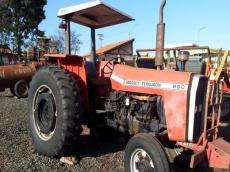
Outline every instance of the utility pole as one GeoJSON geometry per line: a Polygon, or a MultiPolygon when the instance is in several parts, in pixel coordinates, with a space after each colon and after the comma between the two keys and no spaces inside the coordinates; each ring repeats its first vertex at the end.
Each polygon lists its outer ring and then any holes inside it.
{"type": "Polygon", "coordinates": [[[200,40],[200,35],[201,31],[205,30],[207,27],[204,26],[204,27],[199,28],[197,34],[197,42],[199,46],[200,40]]]}
{"type": "Polygon", "coordinates": [[[104,46],[103,45],[104,35],[102,34],[97,34],[98,38],[100,41],[100,47],[104,46]]]}

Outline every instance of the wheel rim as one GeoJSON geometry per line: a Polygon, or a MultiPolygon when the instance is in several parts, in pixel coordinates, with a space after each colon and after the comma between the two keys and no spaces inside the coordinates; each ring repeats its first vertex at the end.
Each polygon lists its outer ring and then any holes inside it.
{"type": "Polygon", "coordinates": [[[145,150],[141,149],[137,149],[132,153],[131,157],[130,166],[131,172],[136,172],[155,171],[154,169],[154,165],[153,161],[145,150]]]}
{"type": "Polygon", "coordinates": [[[17,90],[19,96],[25,96],[27,94],[28,90],[27,84],[28,83],[24,82],[20,84],[19,83],[17,90]]]}
{"type": "Polygon", "coordinates": [[[57,115],[56,104],[54,96],[52,91],[48,86],[44,85],[40,87],[37,90],[33,100],[33,118],[35,129],[37,133],[37,134],[42,140],[47,141],[51,139],[55,131],[56,127],[56,121],[57,115]]]}

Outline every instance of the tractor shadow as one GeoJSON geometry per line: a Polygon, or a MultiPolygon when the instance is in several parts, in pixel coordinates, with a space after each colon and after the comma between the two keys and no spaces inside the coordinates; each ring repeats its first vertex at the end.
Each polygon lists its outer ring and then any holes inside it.
{"type": "Polygon", "coordinates": [[[79,162],[84,158],[88,157],[92,157],[96,158],[104,155],[109,154],[115,153],[120,151],[124,151],[125,148],[130,138],[131,137],[120,133],[117,133],[115,130],[114,132],[109,134],[106,132],[103,136],[102,134],[98,135],[90,134],[92,135],[81,135],[79,139],[76,143],[76,147],[71,150],[71,154],[68,155],[76,157],[77,161],[79,162]]]}

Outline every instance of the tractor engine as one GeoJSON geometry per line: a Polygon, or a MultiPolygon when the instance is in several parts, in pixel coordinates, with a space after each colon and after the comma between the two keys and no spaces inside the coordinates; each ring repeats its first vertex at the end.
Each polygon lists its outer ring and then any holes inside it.
{"type": "Polygon", "coordinates": [[[135,134],[141,132],[157,132],[161,131],[165,129],[165,118],[164,114],[162,98],[159,96],[151,96],[141,95],[129,94],[124,92],[118,91],[112,91],[105,105],[105,109],[107,112],[107,125],[118,130],[122,132],[126,132],[130,134],[135,134]]]}

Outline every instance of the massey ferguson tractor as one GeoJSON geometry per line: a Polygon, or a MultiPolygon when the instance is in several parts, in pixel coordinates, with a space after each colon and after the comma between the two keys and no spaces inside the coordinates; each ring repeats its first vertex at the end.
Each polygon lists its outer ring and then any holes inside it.
{"type": "MultiPolygon", "coordinates": [[[[65,29],[66,41],[66,54],[47,54],[46,57],[50,64],[40,69],[33,78],[29,90],[29,123],[34,146],[38,153],[48,156],[56,156],[65,154],[80,137],[82,130],[82,124],[87,125],[91,129],[101,126],[109,127],[132,136],[127,145],[124,158],[125,170],[129,172],[147,171],[168,172],[172,170],[171,162],[178,157],[185,156],[190,168],[194,168],[202,162],[206,162],[210,167],[228,169],[230,164],[230,144],[219,137],[218,130],[222,99],[222,83],[221,72],[215,69],[207,76],[189,72],[168,70],[163,68],[164,58],[164,41],[165,25],[163,19],[163,10],[167,0],[163,0],[160,9],[160,22],[157,27],[156,57],[155,61],[156,69],[148,69],[129,66],[121,63],[120,57],[111,59],[107,61],[99,61],[96,55],[95,30],[101,28],[134,20],[129,16],[100,1],[95,1],[58,10],[58,15],[63,21],[59,28],[65,29]],[[91,28],[91,57],[88,62],[82,57],[75,55],[71,55],[70,42],[70,21],[91,28]]],[[[223,58],[229,56],[227,51],[223,58]]]]}

